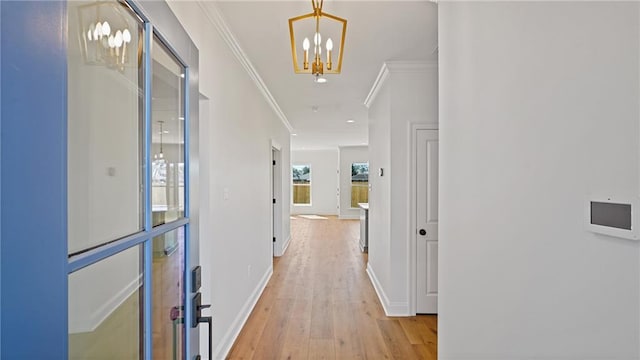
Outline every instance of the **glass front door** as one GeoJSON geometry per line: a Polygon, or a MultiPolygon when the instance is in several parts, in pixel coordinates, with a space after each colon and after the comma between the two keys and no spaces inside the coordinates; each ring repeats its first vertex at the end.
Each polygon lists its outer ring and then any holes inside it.
{"type": "Polygon", "coordinates": [[[188,68],[153,28],[153,23],[137,11],[133,5],[123,1],[72,1],[67,4],[68,30],[68,128],[67,132],[68,226],[69,285],[68,289],[69,359],[184,359],[187,353],[188,337],[185,302],[188,295],[185,282],[189,259],[188,163],[188,68]]]}

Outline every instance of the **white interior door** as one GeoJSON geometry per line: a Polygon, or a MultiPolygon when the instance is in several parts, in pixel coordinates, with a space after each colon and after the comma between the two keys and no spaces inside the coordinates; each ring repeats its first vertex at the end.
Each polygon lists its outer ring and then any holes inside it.
{"type": "Polygon", "coordinates": [[[437,314],[438,284],[438,176],[439,172],[438,155],[438,130],[417,130],[416,179],[417,257],[417,288],[417,305],[416,309],[417,313],[437,314]]]}

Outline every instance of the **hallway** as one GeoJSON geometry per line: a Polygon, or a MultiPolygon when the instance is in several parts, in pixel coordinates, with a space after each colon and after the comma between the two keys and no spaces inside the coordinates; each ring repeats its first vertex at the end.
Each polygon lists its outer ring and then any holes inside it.
{"type": "Polygon", "coordinates": [[[359,222],[331,217],[325,220],[311,220],[292,216],[291,225],[292,241],[284,256],[274,259],[274,273],[261,297],[230,352],[229,359],[437,359],[437,316],[422,316],[403,318],[392,318],[386,317],[366,273],[366,256],[360,252],[357,241],[359,234],[359,222]]]}

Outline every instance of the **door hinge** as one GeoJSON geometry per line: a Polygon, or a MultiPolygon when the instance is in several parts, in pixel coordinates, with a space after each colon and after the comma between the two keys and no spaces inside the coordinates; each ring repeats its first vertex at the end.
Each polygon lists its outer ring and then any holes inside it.
{"type": "Polygon", "coordinates": [[[276,237],[273,237],[273,242],[276,242],[276,237]]]}
{"type": "Polygon", "coordinates": [[[276,204],[276,200],[275,197],[273,200],[273,204],[276,204]]]}
{"type": "Polygon", "coordinates": [[[275,166],[276,165],[276,161],[274,159],[273,161],[273,165],[275,166]]]}

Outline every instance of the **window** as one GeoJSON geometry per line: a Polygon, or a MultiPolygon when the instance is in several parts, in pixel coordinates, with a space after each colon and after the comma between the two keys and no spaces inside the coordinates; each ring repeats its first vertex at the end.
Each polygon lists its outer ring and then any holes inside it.
{"type": "Polygon", "coordinates": [[[293,165],[292,170],[293,194],[293,205],[311,205],[311,174],[310,165],[293,165]]]}
{"type": "Polygon", "coordinates": [[[352,163],[351,168],[351,208],[358,208],[358,203],[368,203],[368,187],[369,165],[368,163],[352,163]]]}

